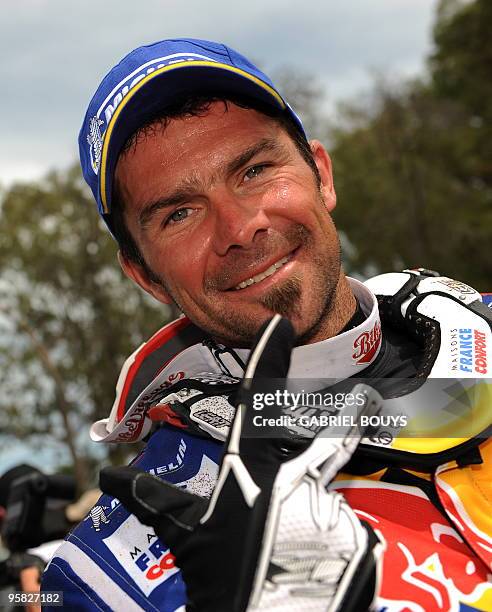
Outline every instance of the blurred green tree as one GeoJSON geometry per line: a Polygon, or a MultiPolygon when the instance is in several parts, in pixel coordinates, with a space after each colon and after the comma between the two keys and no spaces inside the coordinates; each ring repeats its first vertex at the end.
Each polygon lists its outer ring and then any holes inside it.
{"type": "Polygon", "coordinates": [[[474,183],[490,189],[492,184],[492,46],[490,42],[492,23],[492,3],[488,0],[476,0],[472,2],[441,0],[434,33],[436,48],[430,59],[432,87],[437,96],[458,101],[464,111],[465,123],[461,126],[461,134],[466,128],[467,164],[465,168],[474,183]]]}
{"type": "Polygon", "coordinates": [[[492,70],[490,47],[486,34],[492,26],[490,4],[481,0],[469,3],[448,0],[441,3],[435,28],[435,50],[430,61],[430,78],[392,86],[380,81],[365,101],[345,105],[341,110],[341,127],[333,127],[331,133],[335,180],[339,201],[335,216],[338,227],[346,236],[350,248],[346,250],[345,264],[349,271],[366,275],[380,271],[419,266],[434,268],[444,273],[467,281],[481,290],[490,290],[492,264],[486,255],[492,240],[492,192],[490,188],[490,122],[484,120],[490,113],[490,100],[480,100],[480,84],[492,70]],[[480,43],[470,33],[480,30],[480,43]],[[463,20],[467,25],[465,34],[460,30],[463,20]]]}
{"type": "MultiPolygon", "coordinates": [[[[88,426],[94,420],[108,416],[114,400],[114,388],[121,365],[127,356],[170,318],[170,311],[150,298],[123,276],[116,259],[116,243],[110,239],[95,210],[94,204],[77,168],[64,172],[52,173],[39,183],[16,185],[3,194],[0,221],[0,378],[1,395],[0,429],[4,435],[19,437],[44,446],[65,444],[81,488],[88,483],[88,465],[96,445],[88,445],[88,426]]],[[[125,445],[99,449],[98,460],[108,453],[113,461],[121,461],[130,449],[125,445]]]]}

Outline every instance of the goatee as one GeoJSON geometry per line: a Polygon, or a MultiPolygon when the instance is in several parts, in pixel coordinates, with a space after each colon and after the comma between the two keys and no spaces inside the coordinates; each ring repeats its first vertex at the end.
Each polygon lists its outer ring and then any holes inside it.
{"type": "Polygon", "coordinates": [[[295,275],[285,282],[273,287],[264,295],[260,297],[259,302],[267,309],[272,312],[287,318],[291,318],[298,314],[300,300],[301,296],[302,286],[300,278],[295,275]]]}

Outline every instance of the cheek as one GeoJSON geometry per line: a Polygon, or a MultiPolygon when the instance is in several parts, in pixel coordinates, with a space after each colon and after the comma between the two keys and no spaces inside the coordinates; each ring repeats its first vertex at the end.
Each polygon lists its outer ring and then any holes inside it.
{"type": "Polygon", "coordinates": [[[285,182],[278,185],[275,194],[275,196],[281,205],[287,205],[293,196],[292,193],[293,190],[291,185],[285,182]]]}
{"type": "Polygon", "coordinates": [[[191,237],[187,237],[167,245],[165,249],[161,249],[155,258],[161,276],[167,284],[179,294],[196,292],[201,290],[206,269],[207,253],[207,240],[198,240],[191,237]]]}
{"type": "Polygon", "coordinates": [[[289,180],[277,182],[267,194],[264,203],[271,211],[277,211],[285,216],[295,220],[308,212],[313,205],[313,201],[307,193],[305,187],[289,180]]]}

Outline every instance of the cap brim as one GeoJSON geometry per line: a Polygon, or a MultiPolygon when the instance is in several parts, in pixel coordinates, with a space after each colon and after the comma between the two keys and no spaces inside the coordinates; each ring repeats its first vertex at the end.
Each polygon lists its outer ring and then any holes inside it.
{"type": "Polygon", "coordinates": [[[120,152],[128,139],[145,123],[176,102],[179,98],[195,92],[206,92],[221,95],[229,93],[239,96],[250,97],[281,110],[288,108],[278,92],[262,80],[238,68],[212,61],[182,62],[166,66],[154,71],[138,82],[121,101],[110,120],[104,138],[99,176],[99,193],[101,213],[108,214],[110,210],[113,175],[120,152]]]}

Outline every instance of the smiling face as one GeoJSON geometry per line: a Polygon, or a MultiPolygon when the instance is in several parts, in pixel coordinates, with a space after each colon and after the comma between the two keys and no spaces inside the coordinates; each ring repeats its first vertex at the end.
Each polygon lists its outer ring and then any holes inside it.
{"type": "Polygon", "coordinates": [[[329,320],[341,290],[339,241],[330,214],[336,203],[329,157],[320,143],[312,143],[313,156],[321,176],[320,188],[313,172],[284,128],[276,121],[253,110],[215,101],[204,115],[171,119],[165,128],[159,123],[144,132],[119,159],[115,176],[120,194],[125,204],[124,214],[127,226],[154,278],[135,262],[123,258],[122,266],[129,276],[160,301],[167,303],[173,300],[192,321],[218,339],[236,346],[248,346],[261,324],[276,311],[290,318],[298,335],[311,342],[328,336],[329,320]]]}

